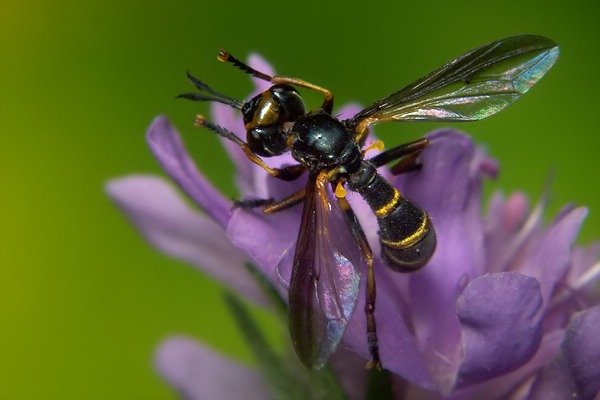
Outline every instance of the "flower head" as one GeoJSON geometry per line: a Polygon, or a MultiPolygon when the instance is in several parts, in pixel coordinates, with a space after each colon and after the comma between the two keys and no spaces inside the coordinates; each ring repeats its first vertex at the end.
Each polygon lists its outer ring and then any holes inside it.
{"type": "MultiPolygon", "coordinates": [[[[428,211],[438,235],[438,247],[428,266],[413,274],[400,274],[388,269],[378,257],[375,261],[377,292],[376,314],[381,358],[386,369],[409,384],[403,398],[449,398],[453,399],[502,398],[511,395],[515,398],[542,399],[549,393],[577,394],[582,398],[592,398],[600,388],[600,294],[598,290],[600,243],[587,248],[572,247],[587,209],[567,207],[545,228],[542,221],[543,202],[531,209],[524,194],[517,193],[505,198],[499,193],[491,198],[486,215],[482,213],[481,188],[484,177],[498,173],[496,163],[475,147],[469,136],[447,129],[429,133],[430,147],[423,151],[420,170],[396,177],[380,171],[402,193],[428,211]]],[[[151,124],[147,136],[151,149],[171,179],[205,212],[201,214],[189,207],[161,177],[131,176],[109,182],[108,193],[149,241],[161,251],[194,264],[232,288],[236,292],[262,305],[269,301],[242,265],[249,260],[285,297],[287,278],[281,271],[290,271],[285,255],[296,240],[301,211],[300,206],[268,216],[243,209],[237,209],[204,178],[186,152],[180,136],[164,117],[159,117],[151,124]]],[[[241,377],[239,382],[262,382],[259,376],[232,361],[223,360],[206,348],[178,336],[165,342],[157,354],[158,371],[189,398],[210,398],[208,390],[219,390],[217,376],[241,377]]],[[[361,398],[362,366],[355,368],[357,356],[365,360],[369,358],[365,335],[364,296],[362,292],[332,365],[352,398],[361,398]]],[[[242,198],[282,198],[302,188],[302,181],[280,182],[249,161],[234,143],[222,142],[237,169],[236,178],[242,198]]],[[[348,198],[377,256],[379,252],[375,217],[358,194],[349,193],[348,198]]],[[[241,136],[245,134],[240,114],[221,104],[213,104],[212,117],[215,123],[241,136]]],[[[221,387],[226,394],[247,394],[242,384],[221,387]]],[[[286,155],[268,160],[274,168],[294,162],[286,155]]],[[[269,72],[271,68],[256,55],[248,62],[256,68],[269,72]]],[[[353,105],[340,110],[341,118],[353,116],[359,109],[353,105]]],[[[257,81],[257,91],[265,90],[265,82],[257,81]]],[[[267,393],[262,383],[255,389],[267,393]]]]}

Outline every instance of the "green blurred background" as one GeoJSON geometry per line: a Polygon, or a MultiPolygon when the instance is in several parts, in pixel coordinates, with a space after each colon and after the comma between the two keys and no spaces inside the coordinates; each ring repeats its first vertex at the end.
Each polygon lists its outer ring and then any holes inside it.
{"type": "MultiPolygon", "coordinates": [[[[175,100],[173,96],[190,89],[184,74],[187,69],[224,93],[241,98],[252,88],[247,77],[216,61],[216,53],[221,47],[244,59],[249,52],[261,52],[282,74],[300,77],[333,90],[338,105],[354,100],[365,104],[392,92],[449,60],[483,43],[515,34],[534,33],[551,37],[561,45],[560,61],[531,92],[505,112],[481,122],[456,126],[469,132],[501,162],[501,176],[486,189],[523,190],[537,200],[551,171],[555,170],[550,211],[554,213],[567,201],[592,208],[579,241],[585,244],[600,236],[600,191],[598,187],[598,136],[599,50],[598,7],[594,1],[390,2],[386,5],[370,2],[228,2],[190,1],[153,2],[109,0],[91,2],[10,0],[1,3],[1,156],[0,399],[172,399],[175,394],[153,373],[152,356],[157,342],[174,332],[187,333],[247,363],[252,359],[221,300],[221,287],[189,266],[169,259],[149,247],[108,200],[102,189],[108,179],[136,172],[163,174],[145,144],[144,133],[153,116],[165,113],[184,135],[201,169],[229,196],[235,196],[231,169],[214,137],[191,126],[195,112],[208,112],[208,106],[175,100]]],[[[418,123],[377,127],[388,146],[416,138],[437,126],[418,123]]]]}

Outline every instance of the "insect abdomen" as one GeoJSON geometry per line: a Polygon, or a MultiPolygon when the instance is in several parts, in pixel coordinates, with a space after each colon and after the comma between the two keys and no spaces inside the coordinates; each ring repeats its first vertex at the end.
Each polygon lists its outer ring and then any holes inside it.
{"type": "Polygon", "coordinates": [[[364,162],[359,171],[352,175],[350,181],[350,188],[360,193],[370,206],[377,217],[380,229],[379,234],[381,246],[382,257],[389,267],[396,271],[403,272],[411,272],[424,266],[429,260],[433,254],[436,246],[436,236],[435,231],[427,213],[414,203],[401,195],[397,190],[378,174],[374,166],[368,162],[364,162]]]}
{"type": "Polygon", "coordinates": [[[436,236],[435,231],[427,213],[408,199],[400,197],[394,208],[387,216],[378,218],[380,229],[379,233],[383,260],[393,269],[400,272],[411,272],[424,266],[432,256],[436,246],[436,236]]]}

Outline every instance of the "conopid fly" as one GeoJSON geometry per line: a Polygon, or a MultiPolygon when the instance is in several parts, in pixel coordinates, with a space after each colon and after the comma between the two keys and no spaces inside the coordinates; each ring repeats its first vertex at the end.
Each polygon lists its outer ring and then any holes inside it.
{"type": "Polygon", "coordinates": [[[557,45],[551,40],[540,36],[522,35],[495,41],[464,54],[404,88],[372,104],[350,119],[340,120],[332,115],[333,95],[328,90],[296,78],[268,75],[252,68],[222,50],[218,60],[231,63],[251,75],[273,84],[269,89],[246,102],[236,100],[215,91],[196,78],[188,77],[200,92],[180,95],[192,100],[221,102],[241,111],[247,133],[245,142],[232,133],[199,117],[197,122],[241,147],[248,158],[274,177],[291,181],[307,171],[309,179],[304,189],[279,201],[247,202],[248,206],[261,206],[268,215],[304,202],[304,207],[293,262],[289,291],[289,322],[292,340],[299,358],[307,367],[318,368],[323,366],[341,339],[357,300],[360,260],[350,254],[349,247],[358,248],[367,266],[366,299],[367,337],[371,360],[367,366],[381,368],[374,315],[376,297],[372,250],[363,231],[345,196],[345,187],[360,194],[367,202],[378,220],[382,258],[394,271],[411,272],[424,266],[435,252],[436,236],[432,222],[425,211],[405,197],[377,172],[377,168],[396,161],[391,170],[394,175],[416,169],[418,156],[429,144],[427,138],[407,143],[366,159],[364,144],[371,124],[389,121],[470,121],[482,119],[504,109],[536,83],[554,64],[559,54],[557,45]],[[321,108],[308,112],[296,88],[305,88],[324,94],[321,108]],[[261,158],[280,155],[289,151],[298,164],[282,168],[269,168],[261,158]],[[340,242],[336,229],[348,229],[355,243],[340,242]]]}

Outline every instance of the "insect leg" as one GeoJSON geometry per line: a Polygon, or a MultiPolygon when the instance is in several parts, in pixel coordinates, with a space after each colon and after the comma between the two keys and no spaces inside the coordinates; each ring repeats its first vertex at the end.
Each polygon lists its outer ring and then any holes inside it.
{"type": "Polygon", "coordinates": [[[352,232],[354,237],[367,264],[367,280],[366,295],[365,310],[367,321],[367,338],[371,359],[367,364],[367,369],[376,368],[378,371],[382,369],[379,353],[378,339],[377,337],[375,315],[376,289],[373,262],[373,254],[366,237],[356,216],[346,198],[338,198],[339,205],[352,232]]]}
{"type": "Polygon", "coordinates": [[[300,164],[290,166],[283,168],[272,168],[266,165],[262,159],[252,152],[248,145],[233,133],[230,131],[222,127],[208,121],[202,116],[198,115],[196,118],[196,125],[205,127],[240,146],[249,160],[262,168],[272,176],[287,181],[295,180],[305,171],[305,167],[300,164]]]}
{"type": "Polygon", "coordinates": [[[249,66],[236,58],[227,52],[225,50],[221,49],[217,58],[219,61],[232,63],[234,66],[251,75],[260,79],[270,82],[272,82],[273,77],[267,74],[261,72],[249,66]]]}
{"type": "Polygon", "coordinates": [[[223,50],[221,50],[218,56],[218,59],[223,62],[229,62],[243,71],[257,78],[276,84],[287,84],[305,88],[322,93],[325,97],[322,107],[323,110],[330,114],[331,114],[333,106],[333,94],[328,90],[300,79],[288,77],[276,76],[271,76],[254,69],[241,61],[237,59],[230,54],[223,50]]]}
{"type": "Polygon", "coordinates": [[[246,209],[252,209],[256,208],[263,207],[273,204],[275,201],[271,198],[266,199],[258,198],[246,198],[244,199],[234,200],[233,205],[233,209],[237,208],[246,209]]]}
{"type": "Polygon", "coordinates": [[[234,208],[253,209],[253,208],[264,207],[262,211],[266,214],[272,214],[291,208],[304,201],[305,197],[305,189],[296,192],[281,200],[276,201],[271,198],[267,199],[243,199],[234,201],[234,208]]]}
{"type": "Polygon", "coordinates": [[[280,211],[288,209],[304,201],[306,194],[306,190],[302,189],[281,200],[272,203],[265,206],[263,210],[264,214],[273,214],[280,211]]]}
{"type": "Polygon", "coordinates": [[[384,165],[399,159],[402,159],[391,167],[391,172],[395,175],[415,170],[418,167],[415,162],[417,158],[424,149],[429,146],[429,139],[420,139],[415,141],[400,145],[391,149],[385,151],[370,159],[369,161],[377,168],[384,165]]]}

